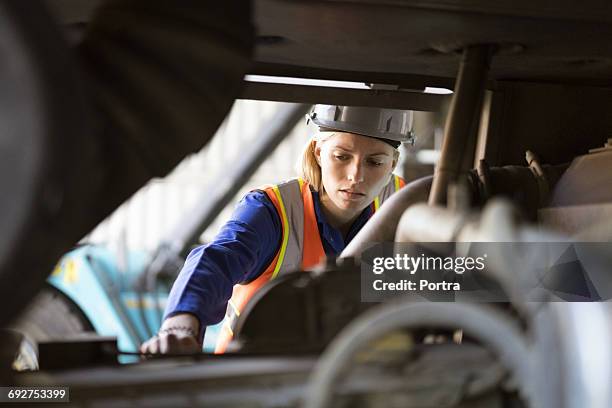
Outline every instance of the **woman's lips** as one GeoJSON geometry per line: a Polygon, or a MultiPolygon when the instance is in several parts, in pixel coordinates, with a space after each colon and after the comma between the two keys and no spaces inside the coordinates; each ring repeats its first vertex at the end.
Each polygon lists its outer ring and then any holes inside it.
{"type": "Polygon", "coordinates": [[[364,196],[365,198],[365,194],[359,192],[348,190],[341,189],[339,191],[342,197],[348,200],[354,201],[359,200],[361,200],[364,196]]]}

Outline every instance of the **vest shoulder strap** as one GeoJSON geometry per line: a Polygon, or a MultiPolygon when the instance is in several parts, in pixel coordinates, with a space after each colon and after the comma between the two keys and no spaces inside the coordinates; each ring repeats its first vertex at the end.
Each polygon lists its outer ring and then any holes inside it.
{"type": "Polygon", "coordinates": [[[392,176],[389,182],[383,188],[380,194],[375,198],[373,208],[374,211],[377,211],[382,204],[394,193],[398,191],[405,186],[406,182],[400,177],[396,175],[392,174],[392,176]]]}
{"type": "Polygon", "coordinates": [[[275,267],[271,277],[273,279],[280,274],[295,270],[300,267],[304,245],[304,203],[302,197],[302,187],[303,183],[298,179],[293,179],[288,181],[272,186],[263,189],[276,207],[281,222],[282,230],[282,239],[275,267]]]}

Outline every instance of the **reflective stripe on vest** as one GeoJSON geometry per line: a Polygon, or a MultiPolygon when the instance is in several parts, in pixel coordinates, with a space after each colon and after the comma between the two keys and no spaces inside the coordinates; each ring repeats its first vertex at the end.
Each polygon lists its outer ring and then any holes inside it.
{"type": "MultiPolygon", "coordinates": [[[[233,331],[236,321],[250,299],[264,284],[280,275],[295,271],[308,269],[317,265],[325,255],[319,232],[312,194],[309,185],[301,179],[293,179],[278,185],[262,188],[274,205],[280,218],[282,230],[282,238],[280,247],[271,263],[259,277],[249,283],[235,285],[232,296],[228,304],[226,315],[215,346],[215,354],[224,353],[234,335],[233,331]]],[[[404,180],[394,175],[390,181],[376,198],[372,206],[374,212],[396,191],[405,185],[404,180]]]]}
{"type": "Polygon", "coordinates": [[[377,211],[382,203],[388,199],[392,194],[405,186],[405,181],[400,177],[396,175],[392,175],[390,182],[386,185],[378,196],[374,200],[372,207],[373,213],[377,211]]]}

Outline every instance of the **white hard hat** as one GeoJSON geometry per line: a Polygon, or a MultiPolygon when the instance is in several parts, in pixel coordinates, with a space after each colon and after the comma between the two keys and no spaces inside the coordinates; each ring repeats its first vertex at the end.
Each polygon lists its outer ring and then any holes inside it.
{"type": "Polygon", "coordinates": [[[307,117],[307,122],[311,121],[321,128],[358,134],[393,142],[396,146],[403,142],[414,143],[414,138],[412,130],[413,112],[409,110],[402,110],[379,108],[330,105],[315,105],[307,117]]]}

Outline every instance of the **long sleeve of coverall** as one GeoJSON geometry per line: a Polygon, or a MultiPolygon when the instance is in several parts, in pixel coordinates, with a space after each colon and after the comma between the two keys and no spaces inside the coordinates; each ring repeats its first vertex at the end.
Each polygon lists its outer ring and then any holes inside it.
{"type": "Polygon", "coordinates": [[[200,340],[205,326],[217,323],[223,319],[230,298],[235,284],[251,281],[260,275],[272,260],[280,245],[282,234],[280,219],[274,206],[263,191],[254,191],[247,194],[239,203],[229,221],[225,223],[211,243],[199,247],[191,251],[172,288],[163,318],[180,313],[189,313],[195,315],[200,323],[200,340]]]}

